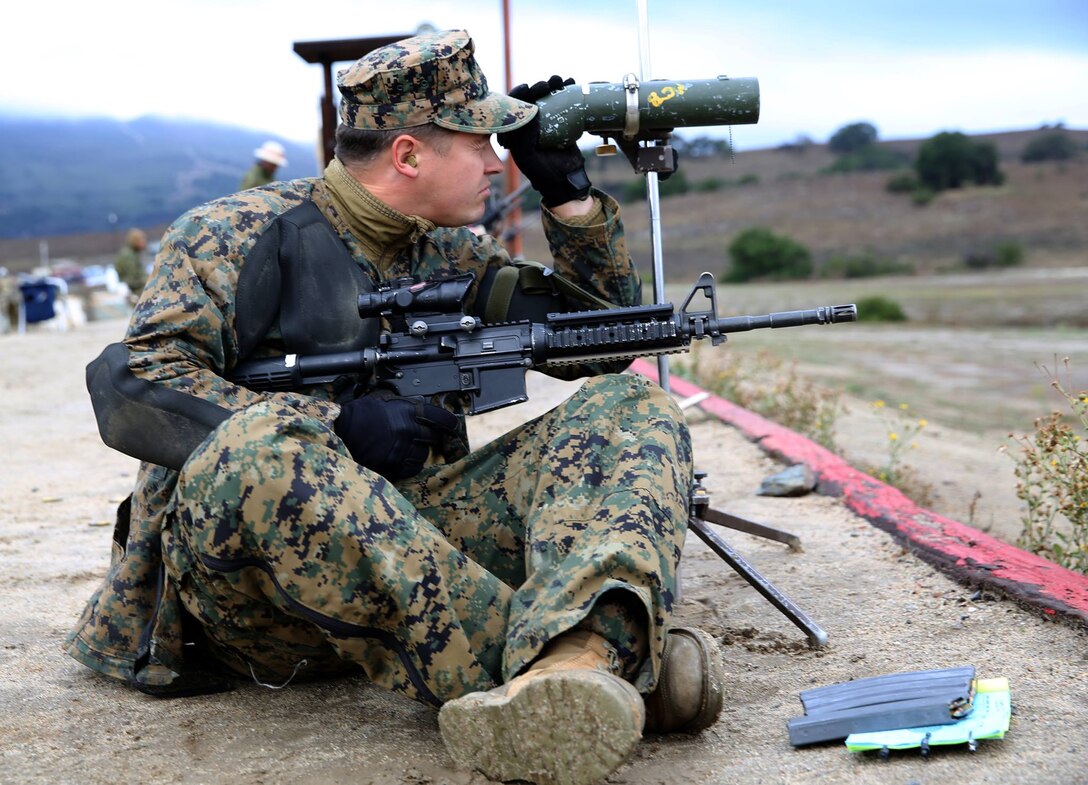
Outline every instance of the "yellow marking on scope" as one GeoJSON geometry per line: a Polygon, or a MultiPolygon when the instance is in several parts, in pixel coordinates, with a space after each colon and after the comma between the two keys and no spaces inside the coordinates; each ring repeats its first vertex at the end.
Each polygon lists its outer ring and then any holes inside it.
{"type": "Polygon", "coordinates": [[[648,101],[653,107],[657,108],[667,101],[684,93],[685,89],[680,83],[674,86],[668,86],[661,89],[661,96],[655,91],[648,96],[648,101]]]}

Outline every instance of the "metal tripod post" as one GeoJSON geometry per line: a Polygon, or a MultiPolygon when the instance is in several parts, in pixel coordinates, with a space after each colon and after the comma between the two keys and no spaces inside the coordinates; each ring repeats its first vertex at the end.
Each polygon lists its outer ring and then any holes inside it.
{"type": "MultiPolygon", "coordinates": [[[[661,232],[659,187],[658,172],[649,170],[646,174],[647,199],[649,207],[649,224],[652,252],[654,299],[655,304],[666,303],[661,232]]],[[[649,32],[646,0],[636,0],[639,23],[638,29],[640,56],[640,80],[650,79],[649,32]]],[[[658,368],[659,384],[666,392],[670,392],[669,364],[667,355],[658,355],[658,368]]]]}
{"type": "Polygon", "coordinates": [[[736,516],[710,508],[709,494],[702,482],[707,473],[696,471],[689,501],[689,528],[699,536],[708,546],[789,620],[806,634],[810,647],[821,648],[827,644],[828,636],[826,632],[724,540],[714,532],[708,524],[712,523],[787,544],[791,550],[801,551],[800,539],[795,535],[736,516]]]}
{"type": "MultiPolygon", "coordinates": [[[[800,542],[797,536],[710,508],[708,495],[701,481],[706,473],[696,472],[691,497],[689,527],[721,558],[794,624],[806,633],[811,647],[818,648],[827,644],[828,634],[814,622],[789,598],[781,592],[706,524],[714,523],[785,543],[793,550],[800,550],[800,542]]],[[[645,170],[652,254],[655,304],[666,303],[660,213],[659,174],[648,163],[645,170]]],[[[650,80],[649,33],[646,0],[636,0],[639,21],[640,81],[650,80]]],[[[666,392],[670,392],[668,355],[658,355],[659,384],[666,392]]],[[[624,139],[632,141],[636,135],[629,127],[624,139]]],[[[678,598],[681,588],[678,581],[674,589],[678,598]]],[[[628,112],[634,111],[629,99],[628,112]]],[[[642,170],[637,163],[636,170],[642,170]]]]}

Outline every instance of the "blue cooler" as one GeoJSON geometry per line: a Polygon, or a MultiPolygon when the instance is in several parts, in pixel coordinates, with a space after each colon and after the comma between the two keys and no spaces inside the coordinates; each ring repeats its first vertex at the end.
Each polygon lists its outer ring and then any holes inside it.
{"type": "Polygon", "coordinates": [[[34,323],[56,318],[55,304],[58,292],[58,288],[55,284],[43,281],[20,283],[20,288],[23,297],[26,323],[34,323]]]}

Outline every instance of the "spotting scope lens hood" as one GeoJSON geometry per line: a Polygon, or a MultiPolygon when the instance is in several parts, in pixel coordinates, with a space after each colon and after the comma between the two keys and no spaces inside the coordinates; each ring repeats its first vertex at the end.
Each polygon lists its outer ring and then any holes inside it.
{"type": "Polygon", "coordinates": [[[619,83],[595,82],[569,85],[538,100],[540,123],[539,145],[556,148],[577,142],[584,132],[621,141],[647,141],[665,138],[673,128],[753,124],[758,122],[760,109],[759,87],[757,78],[720,76],[708,79],[639,81],[632,73],[619,83]]]}

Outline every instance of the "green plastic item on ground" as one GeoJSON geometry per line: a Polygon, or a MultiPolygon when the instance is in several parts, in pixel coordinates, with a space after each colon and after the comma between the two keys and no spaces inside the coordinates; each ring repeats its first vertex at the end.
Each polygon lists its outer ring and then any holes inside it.
{"type": "Polygon", "coordinates": [[[882,751],[921,748],[923,754],[927,755],[931,747],[943,745],[967,744],[972,751],[976,749],[978,740],[987,739],[1001,739],[1009,728],[1011,715],[1011,693],[1007,677],[977,680],[975,698],[971,711],[959,721],[947,724],[904,729],[855,733],[849,735],[844,743],[851,752],[882,751]]]}

